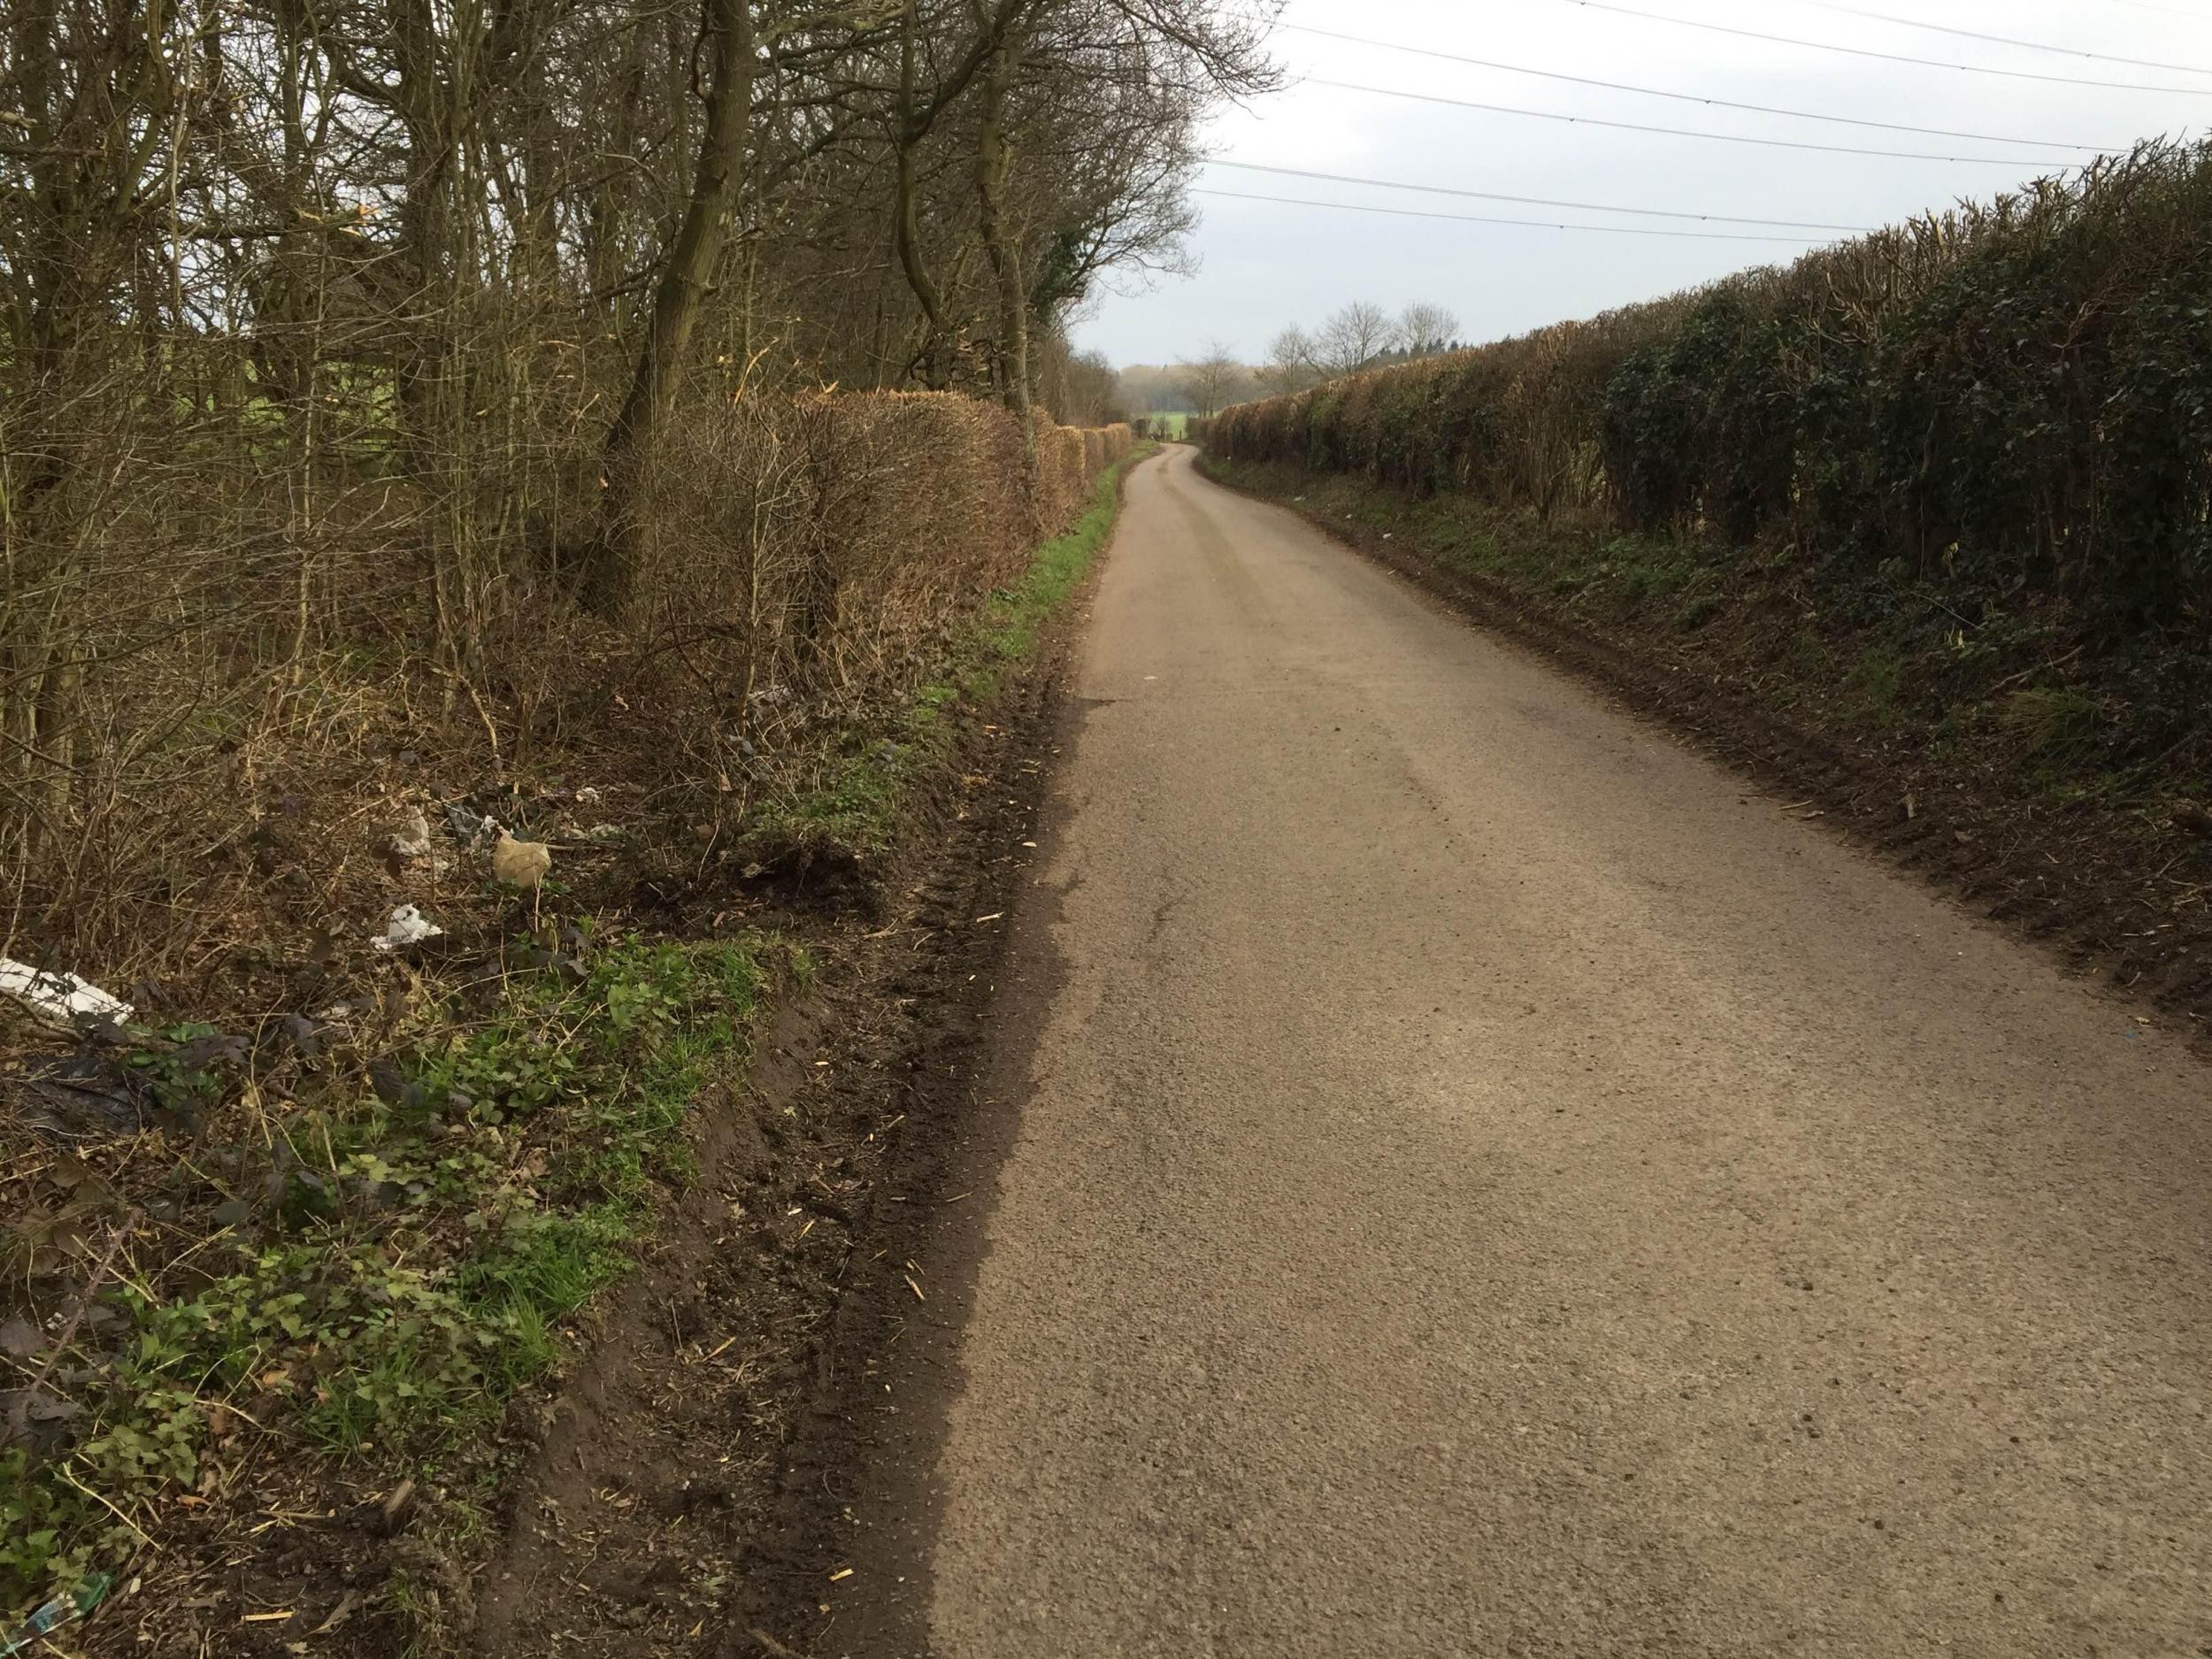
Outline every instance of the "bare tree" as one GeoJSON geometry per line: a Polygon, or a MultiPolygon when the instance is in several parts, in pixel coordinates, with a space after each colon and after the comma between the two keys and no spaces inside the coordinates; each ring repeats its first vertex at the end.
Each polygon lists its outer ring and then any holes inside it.
{"type": "Polygon", "coordinates": [[[1354,302],[1340,309],[1326,320],[1314,340],[1315,358],[1324,373],[1332,377],[1353,373],[1369,366],[1397,342],[1398,326],[1380,307],[1369,302],[1354,302]]]}
{"type": "Polygon", "coordinates": [[[1313,383],[1319,377],[1315,342],[1302,327],[1294,325],[1282,329],[1270,343],[1267,358],[1256,373],[1259,383],[1271,393],[1280,394],[1299,390],[1313,383]]]}
{"type": "MultiPolygon", "coordinates": [[[[1097,417],[1121,403],[1101,367],[1071,358],[1064,323],[1108,270],[1174,268],[1184,257],[1201,126],[1214,102],[1273,84],[1263,40],[1275,0],[20,0],[0,28],[0,918],[72,917],[111,884],[100,859],[157,839],[112,804],[200,732],[134,664],[159,658],[184,685],[305,687],[373,614],[435,672],[432,705],[496,707],[512,643],[581,594],[611,646],[647,638],[687,551],[665,502],[669,472],[743,435],[788,480],[791,433],[741,400],[818,390],[924,386],[990,395],[1015,415],[1097,417]]],[[[821,616],[834,614],[835,572],[819,581],[821,616]]]]}
{"type": "Polygon", "coordinates": [[[1078,352],[1070,348],[1064,331],[1056,326],[1043,331],[1036,340],[1040,385],[1046,402],[1063,419],[1082,426],[1102,426],[1129,419],[1129,410],[1120,378],[1103,354],[1094,350],[1078,352]]]}
{"type": "Polygon", "coordinates": [[[618,606],[627,596],[641,466],[673,406],[690,361],[689,347],[718,269],[742,172],[757,55],[752,0],[710,0],[707,19],[714,69],[705,96],[704,121],[689,201],[662,267],[630,386],[607,439],[602,530],[583,574],[586,594],[601,610],[618,606]]]}
{"type": "Polygon", "coordinates": [[[1209,341],[1202,356],[1179,365],[1184,391],[1200,417],[1209,419],[1237,397],[1239,383],[1248,373],[1224,342],[1209,341]]]}
{"type": "Polygon", "coordinates": [[[1425,357],[1444,350],[1458,335],[1460,323],[1456,316],[1448,309],[1432,303],[1417,302],[1406,306],[1397,321],[1397,343],[1408,357],[1425,357]]]}

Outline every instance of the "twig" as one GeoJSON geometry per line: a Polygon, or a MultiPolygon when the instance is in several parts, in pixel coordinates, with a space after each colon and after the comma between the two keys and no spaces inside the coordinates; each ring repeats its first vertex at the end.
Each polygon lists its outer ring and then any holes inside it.
{"type": "Polygon", "coordinates": [[[2039,663],[1995,682],[1987,688],[1985,695],[1992,695],[2018,681],[2025,680],[2040,672],[2059,670],[2082,654],[2083,647],[2078,645],[2073,650],[2062,657],[2046,663],[2039,663]]]}
{"type": "Polygon", "coordinates": [[[103,1505],[135,1534],[142,1544],[149,1548],[154,1548],[154,1541],[134,1520],[104,1494],[86,1486],[75,1478],[65,1462],[53,1465],[62,1479],[77,1490],[103,1505]]]}
{"type": "Polygon", "coordinates": [[[125,1239],[134,1231],[141,1213],[134,1208],[119,1223],[99,1263],[76,1298],[68,1318],[29,1387],[21,1394],[10,1409],[10,1429],[19,1438],[27,1425],[27,1414],[33,1399],[42,1393],[55,1365],[73,1340],[84,1317],[120,1250],[125,1239]]]}

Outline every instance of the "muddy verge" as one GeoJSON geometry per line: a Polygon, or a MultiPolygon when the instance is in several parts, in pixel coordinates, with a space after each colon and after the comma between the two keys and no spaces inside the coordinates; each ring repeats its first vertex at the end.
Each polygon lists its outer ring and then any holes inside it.
{"type": "Polygon", "coordinates": [[[669,1193],[654,1237],[632,1269],[557,1333],[567,1357],[549,1379],[521,1388],[490,1430],[468,1423],[413,1463],[383,1453],[340,1462],[304,1457],[264,1481],[250,1512],[199,1522],[224,1492],[204,1486],[146,1565],[75,1636],[81,1651],[173,1656],[321,1655],[339,1659],[512,1659],[516,1655],[814,1655],[921,1653],[934,1454],[956,1385],[961,1316],[1019,1097],[985,1087],[986,1018],[1008,1008],[999,977],[1017,900],[1049,837],[1038,823],[1056,756],[1077,714],[1059,695],[1082,608],[1067,603],[985,707],[947,707],[958,733],[949,757],[908,795],[893,852],[872,870],[846,864],[768,891],[719,881],[636,895],[661,936],[687,939],[758,927],[804,948],[752,1036],[751,1056],[696,1097],[685,1128],[691,1179],[669,1193]]]}
{"type": "Polygon", "coordinates": [[[891,1559],[918,1559],[909,1540],[862,1538],[850,1503],[863,1473],[924,1492],[939,1421],[955,1384],[956,1317],[1013,1112],[980,1096],[984,1030],[1015,892],[1038,856],[1036,822],[1056,748],[1059,685],[1071,626],[1064,618],[1022,681],[972,725],[957,759],[911,816],[903,849],[862,904],[794,919],[817,964],[809,992],[786,1002],[743,1084],[701,1110],[698,1176],[653,1253],[611,1297],[586,1353],[519,1434],[534,1440],[480,1572],[430,1574],[456,1601],[442,1623],[465,1649],[488,1655],[773,1655],[847,1651],[850,1603],[881,1601],[891,1559]]]}
{"type": "MultiPolygon", "coordinates": [[[[1909,741],[1827,730],[1778,716],[1754,682],[1715,650],[1716,641],[1575,613],[1487,576],[1450,568],[1395,537],[1384,522],[1345,518],[1240,481],[1210,462],[1202,468],[1213,481],[1283,507],[1401,575],[1476,622],[1536,649],[1640,713],[1656,718],[1722,762],[1791,800],[1801,817],[1824,820],[2055,953],[2069,971],[2091,974],[2189,1023],[2200,1048],[2212,1046],[2212,840],[2146,823],[2141,814],[2083,803],[2059,808],[2009,789],[2001,766],[1927,754],[1909,741]]],[[[1804,708],[1821,708],[1821,687],[1809,687],[1804,708]]]]}

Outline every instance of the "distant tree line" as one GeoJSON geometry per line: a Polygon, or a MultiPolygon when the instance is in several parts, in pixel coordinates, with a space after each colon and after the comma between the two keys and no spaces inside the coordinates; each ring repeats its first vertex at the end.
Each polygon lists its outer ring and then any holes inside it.
{"type": "Polygon", "coordinates": [[[1271,395],[1295,391],[1322,381],[1385,365],[1422,358],[1458,348],[1459,319],[1447,308],[1429,303],[1410,303],[1394,316],[1371,302],[1354,302],[1342,307],[1311,331],[1294,324],[1281,330],[1270,343],[1264,362],[1253,372],[1256,385],[1271,395]]]}
{"type": "MultiPolygon", "coordinates": [[[[1345,305],[1312,329],[1294,325],[1282,329],[1271,342],[1263,362],[1247,363],[1226,342],[1210,340],[1198,355],[1171,365],[1130,365],[1115,374],[1115,393],[1100,404],[1094,418],[1118,419],[1165,412],[1194,415],[1202,419],[1256,396],[1300,390],[1332,378],[1462,349],[1457,317],[1444,306],[1425,303],[1410,303],[1394,315],[1372,303],[1356,302],[1345,305]]],[[[1083,360],[1093,368],[1103,368],[1104,359],[1093,352],[1083,360]]]]}

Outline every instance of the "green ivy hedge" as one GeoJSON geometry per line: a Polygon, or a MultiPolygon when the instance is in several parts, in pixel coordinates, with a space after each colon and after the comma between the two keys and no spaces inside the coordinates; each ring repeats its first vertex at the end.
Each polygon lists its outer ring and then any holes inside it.
{"type": "Polygon", "coordinates": [[[1502,505],[1606,516],[1625,527],[1740,543],[1773,537],[1844,579],[1887,568],[1963,579],[2009,610],[2037,595],[2064,598],[2093,632],[2172,631],[2199,651],[2212,642],[2212,146],[2154,144],[1982,206],[1965,206],[1678,296],[1467,351],[1370,373],[1224,411],[1205,441],[1224,457],[1359,472],[1417,491],[1465,491],[1502,505]]]}

